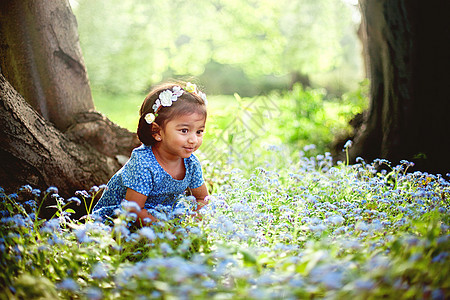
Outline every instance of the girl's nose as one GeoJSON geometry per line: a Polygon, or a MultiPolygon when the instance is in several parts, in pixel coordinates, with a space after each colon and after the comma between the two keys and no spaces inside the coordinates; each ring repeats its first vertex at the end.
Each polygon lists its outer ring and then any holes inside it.
{"type": "Polygon", "coordinates": [[[195,134],[191,134],[190,136],[189,134],[188,141],[188,142],[193,144],[196,143],[197,139],[197,138],[195,134]]]}

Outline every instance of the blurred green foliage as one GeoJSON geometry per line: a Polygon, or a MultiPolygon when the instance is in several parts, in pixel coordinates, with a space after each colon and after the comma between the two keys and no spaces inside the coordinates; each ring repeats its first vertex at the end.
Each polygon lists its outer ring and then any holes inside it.
{"type": "Polygon", "coordinates": [[[326,93],[324,89],[312,89],[308,88],[304,89],[301,85],[295,85],[292,91],[283,93],[282,109],[284,117],[279,122],[280,131],[283,135],[283,141],[301,147],[311,144],[315,144],[320,153],[327,151],[335,136],[352,131],[348,123],[354,115],[360,113],[367,108],[367,89],[368,85],[367,81],[363,81],[358,89],[354,91],[346,93],[340,98],[336,98],[331,100],[325,100],[326,93]]]}
{"type": "Polygon", "coordinates": [[[243,96],[257,95],[272,89],[285,89],[291,85],[291,74],[307,74],[317,84],[338,95],[356,87],[361,78],[361,64],[359,44],[356,34],[357,22],[352,18],[356,10],[344,1],[328,0],[281,0],[277,1],[259,0],[198,0],[194,1],[168,0],[71,0],[72,6],[77,18],[80,40],[92,88],[118,94],[142,92],[165,78],[193,76],[197,77],[208,94],[232,94],[236,92],[243,96]]]}
{"type": "Polygon", "coordinates": [[[197,0],[193,1],[145,0],[80,0],[71,2],[77,18],[81,44],[88,71],[96,109],[104,113],[114,122],[132,131],[136,131],[139,108],[149,88],[164,79],[178,78],[198,83],[209,96],[209,115],[203,152],[222,153],[237,157],[251,147],[284,144],[297,148],[310,144],[316,144],[318,154],[327,151],[335,135],[350,131],[347,122],[367,104],[367,99],[358,84],[361,80],[360,49],[356,34],[355,10],[345,0],[282,0],[278,1],[260,0],[197,0]],[[295,82],[302,80],[303,85],[295,82]]]}
{"type": "Polygon", "coordinates": [[[139,110],[146,94],[131,93],[129,94],[118,94],[112,95],[103,91],[93,89],[92,93],[95,103],[96,110],[101,112],[107,116],[111,120],[122,127],[126,128],[132,132],[136,132],[139,116],[139,110]]]}

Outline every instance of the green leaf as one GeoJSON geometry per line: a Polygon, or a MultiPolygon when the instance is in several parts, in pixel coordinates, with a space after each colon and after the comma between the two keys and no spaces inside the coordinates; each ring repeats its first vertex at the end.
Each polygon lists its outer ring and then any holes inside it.
{"type": "Polygon", "coordinates": [[[255,265],[257,264],[257,260],[256,259],[253,255],[248,252],[244,250],[239,250],[239,252],[243,255],[243,259],[246,264],[251,265],[255,265]]]}

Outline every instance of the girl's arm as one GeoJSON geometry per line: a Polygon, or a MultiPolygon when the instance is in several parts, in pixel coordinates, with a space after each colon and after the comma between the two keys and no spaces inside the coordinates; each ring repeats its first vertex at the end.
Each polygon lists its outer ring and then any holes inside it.
{"type": "Polygon", "coordinates": [[[152,222],[157,222],[159,221],[155,217],[148,213],[148,212],[144,207],[145,203],[147,199],[147,196],[137,192],[127,187],[127,191],[125,197],[126,200],[135,202],[138,204],[141,209],[142,210],[138,212],[136,211],[131,211],[135,213],[136,213],[138,218],[137,217],[136,223],[141,225],[144,224],[144,219],[149,218],[152,222]]]}
{"type": "Polygon", "coordinates": [[[207,200],[205,200],[205,197],[208,196],[208,192],[205,183],[203,183],[200,187],[193,189],[191,189],[192,196],[193,196],[196,198],[197,202],[197,207],[196,211],[197,211],[207,204],[207,200]]]}

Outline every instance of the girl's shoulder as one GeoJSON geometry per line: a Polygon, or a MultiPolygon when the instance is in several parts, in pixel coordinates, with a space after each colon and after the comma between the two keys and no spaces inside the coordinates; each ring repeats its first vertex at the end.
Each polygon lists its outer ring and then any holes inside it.
{"type": "Polygon", "coordinates": [[[195,172],[193,173],[200,172],[201,172],[202,167],[200,162],[198,158],[193,154],[191,154],[191,156],[185,160],[186,164],[186,168],[187,168],[189,173],[195,172]]]}
{"type": "Polygon", "coordinates": [[[145,144],[141,144],[141,145],[137,147],[132,150],[132,154],[139,155],[151,153],[152,152],[151,148],[152,150],[151,146],[146,146],[145,144]]]}
{"type": "Polygon", "coordinates": [[[130,156],[129,162],[137,163],[147,165],[152,165],[156,163],[156,160],[152,151],[151,146],[147,146],[143,144],[143,145],[140,146],[132,150],[131,157],[130,156]]]}

